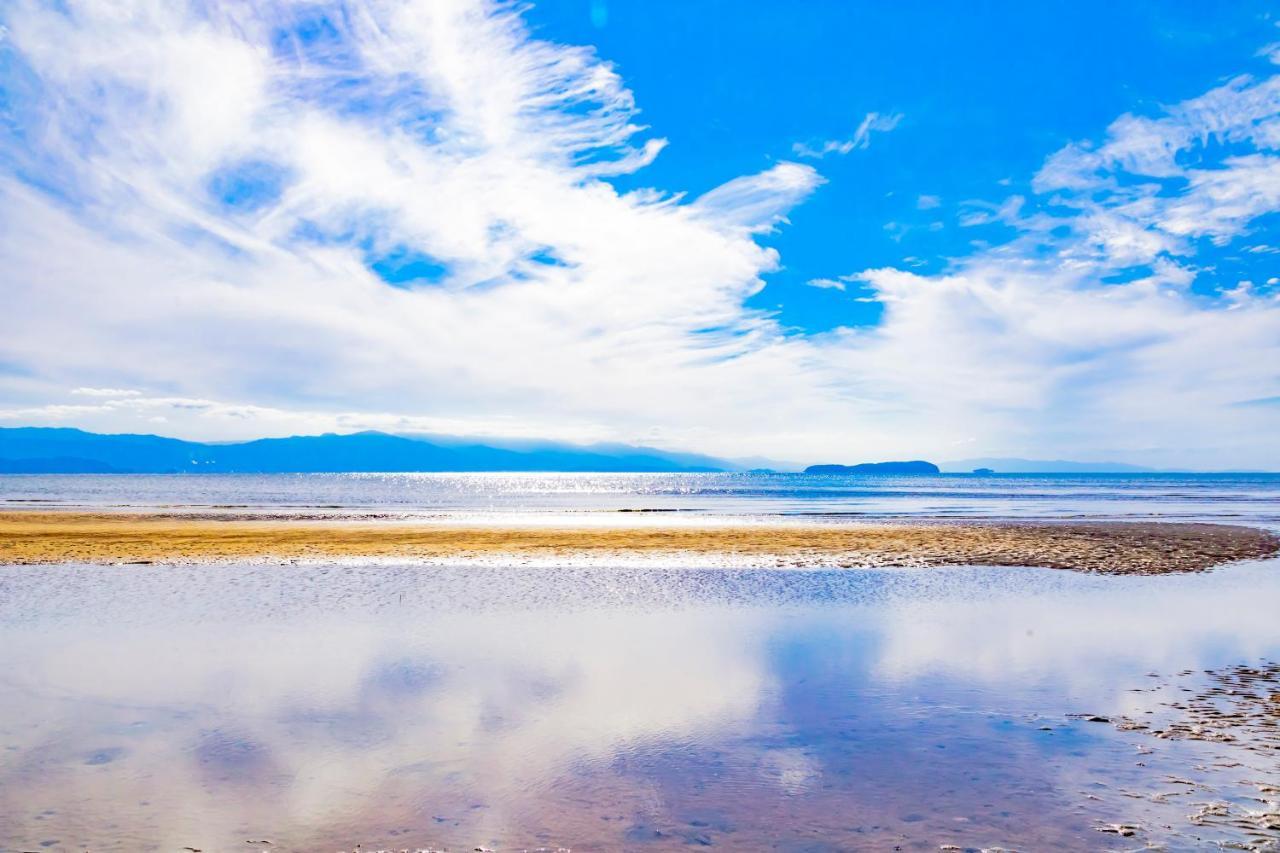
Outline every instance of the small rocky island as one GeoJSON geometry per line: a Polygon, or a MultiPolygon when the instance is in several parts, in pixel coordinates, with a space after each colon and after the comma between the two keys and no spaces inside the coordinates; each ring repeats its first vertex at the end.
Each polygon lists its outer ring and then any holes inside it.
{"type": "Polygon", "coordinates": [[[825,464],[809,466],[803,472],[807,474],[937,474],[941,472],[937,465],[922,460],[894,461],[871,463],[862,463],[853,465],[825,464]]]}

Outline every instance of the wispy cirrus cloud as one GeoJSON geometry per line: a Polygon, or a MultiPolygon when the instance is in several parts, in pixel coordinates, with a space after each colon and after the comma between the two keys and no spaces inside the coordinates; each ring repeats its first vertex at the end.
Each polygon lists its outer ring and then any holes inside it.
{"type": "Polygon", "coordinates": [[[1072,143],[1050,157],[1032,182],[1036,192],[1052,195],[1067,215],[1042,217],[1043,227],[1070,227],[1076,238],[1073,255],[1103,263],[1128,264],[1150,262],[1162,255],[1185,257],[1195,254],[1195,239],[1206,238],[1221,246],[1244,234],[1255,219],[1280,207],[1280,75],[1259,80],[1243,75],[1206,93],[1174,105],[1157,117],[1126,115],[1114,120],[1101,144],[1072,143]]]}
{"type": "Polygon", "coordinates": [[[129,398],[141,396],[141,392],[133,389],[99,388],[87,387],[78,387],[71,390],[71,394],[75,396],[116,399],[125,398],[129,398]]]}
{"type": "Polygon", "coordinates": [[[876,112],[868,112],[850,138],[841,140],[837,139],[824,141],[819,143],[793,143],[792,150],[798,156],[808,158],[819,159],[831,154],[845,155],[853,151],[869,148],[873,134],[889,132],[897,128],[903,117],[900,113],[884,114],[876,112]]]}

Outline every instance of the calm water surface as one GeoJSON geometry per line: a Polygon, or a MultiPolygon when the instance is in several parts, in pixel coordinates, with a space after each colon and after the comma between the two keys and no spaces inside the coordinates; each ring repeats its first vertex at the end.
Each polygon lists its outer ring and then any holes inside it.
{"type": "MultiPolygon", "coordinates": [[[[1280,659],[1280,563],[1263,560],[1196,575],[1126,578],[1032,569],[786,570],[380,565],[0,566],[0,850],[248,850],[312,850],[518,849],[935,850],[944,843],[966,848],[1132,850],[1153,842],[1177,850],[1280,842],[1254,820],[1280,792],[1280,759],[1248,745],[1165,740],[1068,715],[1163,714],[1202,686],[1205,670],[1280,659]],[[1187,817],[1208,803],[1229,816],[1198,824],[1187,817]],[[1137,825],[1133,838],[1098,832],[1111,822],[1137,825]]],[[[952,506],[995,515],[1016,502],[1029,514],[1073,513],[1080,506],[1213,517],[1224,508],[1261,522],[1275,512],[1273,479],[1214,479],[1188,498],[1186,483],[1035,479],[1014,487],[1000,478],[939,478],[875,486],[831,483],[840,495],[743,494],[677,493],[674,485],[607,492],[619,478],[521,478],[517,485],[443,498],[468,478],[443,478],[393,501],[395,479],[333,478],[10,478],[0,484],[5,499],[93,503],[392,506],[477,513],[483,499],[537,513],[668,502],[723,513],[864,507],[952,506]],[[534,494],[549,479],[564,491],[534,494]]]]}
{"type": "Polygon", "coordinates": [[[1057,518],[1061,517],[1201,519],[1280,526],[1280,474],[822,476],[795,474],[477,474],[125,475],[0,475],[0,507],[76,506],[106,508],[151,507],[378,511],[482,518],[496,515],[555,516],[649,510],[698,516],[912,517],[916,516],[1057,518]]]}
{"type": "Polygon", "coordinates": [[[934,849],[938,846],[1098,849],[1136,846],[1094,829],[1101,822],[1141,823],[1144,841],[1242,838],[1229,828],[1207,831],[1186,824],[1189,802],[1228,800],[1251,809],[1249,781],[1280,782],[1277,766],[1217,745],[1166,742],[1065,716],[1140,711],[1156,700],[1129,691],[1161,675],[1280,657],[1280,571],[1262,562],[1205,575],[1106,579],[1046,570],[787,571],[218,566],[0,568],[0,846],[4,850],[229,850],[263,838],[289,850],[566,846],[578,849],[654,849],[711,845],[734,849],[934,849]],[[1169,788],[1168,777],[1193,777],[1202,788],[1170,804],[1151,800],[1169,788]],[[1215,771],[1224,754],[1237,766],[1215,771]]]}

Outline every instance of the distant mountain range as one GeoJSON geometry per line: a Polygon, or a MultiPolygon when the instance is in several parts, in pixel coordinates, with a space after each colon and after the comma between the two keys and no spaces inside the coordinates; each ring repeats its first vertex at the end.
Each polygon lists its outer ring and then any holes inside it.
{"type": "Polygon", "coordinates": [[[651,448],[614,444],[580,446],[542,442],[511,448],[447,439],[427,439],[373,432],[263,439],[239,443],[202,443],[150,435],[107,435],[66,428],[0,428],[0,473],[172,473],[449,472],[505,471],[605,472],[696,472],[744,470],[746,465],[702,455],[667,452],[651,448]]]}
{"type": "MultiPolygon", "coordinates": [[[[99,434],[71,428],[20,427],[0,429],[0,473],[168,473],[175,472],[248,473],[541,471],[550,472],[695,472],[797,470],[799,466],[766,459],[729,459],[622,444],[576,445],[544,441],[513,441],[432,435],[394,435],[376,432],[271,438],[231,443],[196,442],[145,434],[99,434]]],[[[981,468],[1000,473],[1147,473],[1158,470],[1124,463],[986,457],[943,462],[939,467],[943,473],[969,473],[981,468]]],[[[936,473],[933,463],[913,461],[809,466],[806,473],[936,473]]]]}
{"type": "Polygon", "coordinates": [[[1033,460],[1018,458],[976,458],[941,463],[941,468],[946,473],[966,473],[979,469],[986,468],[998,473],[1152,473],[1157,469],[1115,462],[1081,462],[1061,460],[1033,460]]]}

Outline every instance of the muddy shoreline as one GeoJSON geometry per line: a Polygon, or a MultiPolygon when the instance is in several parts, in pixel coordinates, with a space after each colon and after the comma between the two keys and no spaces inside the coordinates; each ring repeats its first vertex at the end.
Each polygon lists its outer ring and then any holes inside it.
{"type": "Polygon", "coordinates": [[[1158,574],[1204,570],[1231,561],[1268,557],[1280,553],[1280,537],[1258,529],[1230,525],[1157,522],[893,522],[828,524],[758,523],[736,525],[526,526],[307,517],[261,519],[241,514],[224,516],[157,512],[137,513],[26,510],[0,512],[0,564],[189,562],[239,560],[293,561],[358,559],[449,560],[490,559],[607,561],[611,559],[713,557],[731,563],[842,567],[920,567],[954,565],[1030,566],[1113,574],[1158,574]]]}

